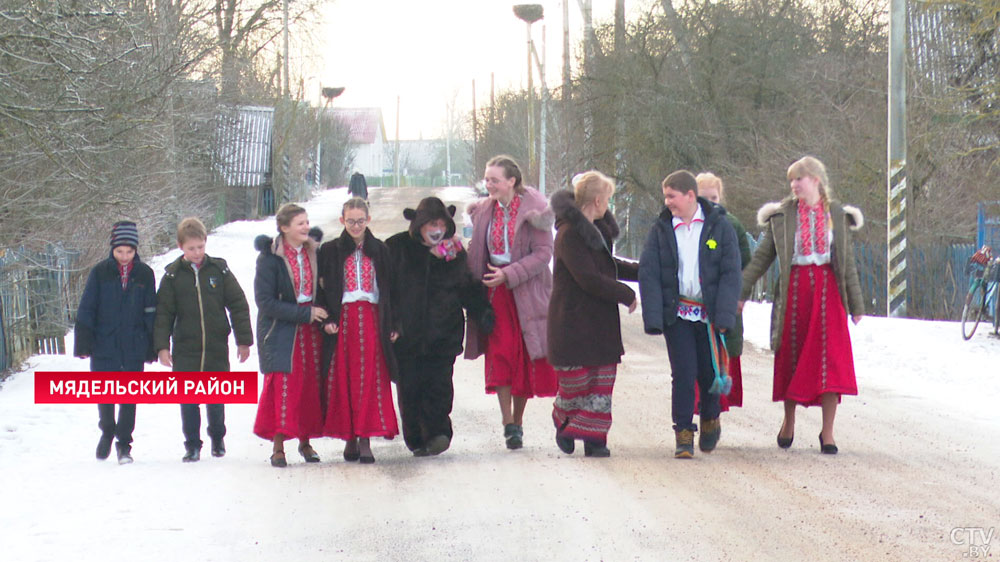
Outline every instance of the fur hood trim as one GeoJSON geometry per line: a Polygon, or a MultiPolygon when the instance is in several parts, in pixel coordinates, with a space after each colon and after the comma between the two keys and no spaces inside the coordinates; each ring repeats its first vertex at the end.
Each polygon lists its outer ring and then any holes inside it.
{"type": "Polygon", "coordinates": [[[606,211],[604,217],[594,222],[588,221],[576,204],[574,194],[568,190],[560,190],[553,194],[550,200],[550,205],[555,216],[557,226],[567,224],[581,235],[588,247],[594,250],[605,249],[613,239],[619,235],[620,229],[611,211],[606,211]]]}
{"type": "MultiPolygon", "coordinates": [[[[792,198],[788,198],[779,202],[770,202],[765,204],[758,210],[757,217],[758,226],[764,227],[772,217],[781,212],[784,205],[793,200],[792,198]]],[[[863,227],[864,223],[864,219],[862,211],[857,207],[849,205],[841,205],[847,219],[849,229],[856,231],[863,227]]]]}
{"type": "MultiPolygon", "coordinates": [[[[535,228],[541,230],[551,230],[555,224],[555,215],[544,196],[534,188],[526,187],[522,202],[521,211],[525,221],[535,228]]],[[[494,200],[487,197],[470,203],[466,208],[466,212],[471,216],[475,216],[477,211],[481,211],[483,205],[492,205],[494,200]]]]}

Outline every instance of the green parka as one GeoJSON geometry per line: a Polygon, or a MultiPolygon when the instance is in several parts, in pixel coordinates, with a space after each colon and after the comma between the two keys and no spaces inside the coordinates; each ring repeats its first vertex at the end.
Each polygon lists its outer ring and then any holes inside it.
{"type": "Polygon", "coordinates": [[[196,275],[192,265],[180,257],[166,267],[157,295],[157,307],[153,341],[156,352],[170,348],[175,371],[229,371],[228,336],[234,330],[237,345],[253,345],[253,340],[249,307],[243,291],[224,259],[206,256],[196,275]]]}
{"type": "MultiPolygon", "coordinates": [[[[750,263],[743,271],[743,282],[740,300],[744,301],[749,297],[755,283],[768,269],[776,258],[779,265],[779,284],[771,317],[771,347],[775,352],[779,347],[785,315],[797,224],[797,200],[792,196],[782,201],[767,203],[757,213],[758,224],[764,228],[764,238],[755,251],[750,263]]],[[[831,260],[841,299],[848,314],[852,316],[864,315],[864,304],[852,244],[850,231],[857,230],[863,226],[863,215],[859,209],[831,200],[829,207],[833,232],[833,242],[831,250],[831,260]]]]}

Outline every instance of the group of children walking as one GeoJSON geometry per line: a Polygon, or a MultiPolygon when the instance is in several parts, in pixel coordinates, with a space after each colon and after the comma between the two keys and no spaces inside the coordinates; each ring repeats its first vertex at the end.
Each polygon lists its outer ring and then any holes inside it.
{"type": "MultiPolygon", "coordinates": [[[[295,438],[305,463],[321,461],[310,440],[319,436],[343,439],[345,461],[375,463],[369,439],[399,434],[391,384],[395,383],[405,445],[417,457],[441,454],[452,444],[453,364],[464,348],[466,359],[485,355],[485,390],[498,396],[505,447],[518,450],[524,443],[523,415],[529,397],[556,396],[552,414],[558,448],[569,454],[582,439],[586,456],[607,457],[613,386],[623,351],[617,304],[636,310],[640,302],[623,280],[638,280],[645,332],[664,335],[671,365],[673,425],[677,458],[693,457],[694,415],[700,416],[699,449],[712,452],[721,437],[720,411],[742,404],[740,310],[752,287],[777,256],[781,269],[771,331],[775,360],[774,400],[784,402],[785,417],[776,441],[784,449],[793,443],[795,405],[823,405],[823,430],[819,438],[823,453],[836,453],[832,424],[841,394],[857,394],[846,317],[859,321],[863,310],[848,230],[861,227],[860,212],[831,200],[825,169],[817,159],[804,157],[787,170],[793,193],[780,203],[766,205],[757,216],[766,236],[751,259],[741,224],[719,204],[723,186],[715,175],[675,171],[662,182],[665,208],[652,227],[638,264],[614,257],[613,241],[620,231],[608,207],[615,183],[597,171],[575,177],[574,190],[555,193],[550,204],[538,191],[523,185],[520,169],[511,157],[499,156],[488,161],[484,180],[489,195],[467,207],[474,227],[467,252],[456,232],[453,207],[432,196],[403,213],[410,227],[382,242],[371,233],[368,202],[355,196],[342,206],[340,236],[322,244],[303,207],[288,203],[276,212],[277,236],[258,236],[254,285],[260,369],[264,376],[253,433],[272,442],[271,466],[287,467],[283,442],[295,438]]],[[[137,370],[155,358],[179,371],[229,370],[228,335],[235,330],[238,360],[245,361],[253,344],[247,300],[224,260],[205,256],[205,227],[196,219],[185,219],[177,229],[182,256],[167,267],[159,291],[154,294],[154,276],[136,253],[138,238],[135,223],[117,222],[111,236],[112,255],[91,271],[78,314],[75,355],[90,358],[92,370],[137,370]]],[[[116,438],[119,463],[129,462],[135,405],[122,405],[116,422],[113,405],[101,405],[97,457],[106,459],[116,438]]],[[[181,405],[186,462],[198,461],[202,445],[198,405],[181,405]]],[[[224,456],[224,411],[222,405],[207,406],[212,455],[224,456]]]]}

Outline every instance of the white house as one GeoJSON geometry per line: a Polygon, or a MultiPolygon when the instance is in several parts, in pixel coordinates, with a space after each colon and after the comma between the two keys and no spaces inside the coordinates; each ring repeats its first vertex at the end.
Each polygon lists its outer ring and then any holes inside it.
{"type": "Polygon", "coordinates": [[[350,141],[354,149],[355,156],[353,164],[348,173],[358,171],[367,176],[379,177],[385,167],[391,167],[391,162],[386,161],[384,153],[387,144],[381,108],[331,108],[327,110],[332,116],[340,122],[350,127],[350,141]]]}

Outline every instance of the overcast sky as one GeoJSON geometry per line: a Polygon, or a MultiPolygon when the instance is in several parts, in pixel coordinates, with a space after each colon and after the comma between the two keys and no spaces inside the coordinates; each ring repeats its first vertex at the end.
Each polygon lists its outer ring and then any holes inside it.
{"type": "MultiPolygon", "coordinates": [[[[513,2],[498,0],[337,0],[325,8],[323,32],[315,45],[305,47],[300,59],[306,78],[307,98],[315,100],[320,85],[347,87],[344,94],[333,103],[336,107],[382,107],[387,138],[395,138],[396,100],[400,96],[400,138],[435,138],[443,135],[447,102],[454,99],[459,111],[468,112],[472,106],[472,80],[476,81],[476,103],[480,108],[489,102],[490,72],[495,73],[495,90],[523,87],[526,81],[526,25],[513,14],[513,2]]],[[[545,7],[545,18],[533,25],[533,36],[540,49],[543,22],[546,28],[547,82],[555,86],[561,83],[562,55],[562,4],[559,0],[537,2],[545,7]]],[[[582,37],[582,17],[577,0],[564,0],[569,2],[571,51],[577,52],[576,46],[582,37]]],[[[594,23],[613,18],[614,0],[593,0],[594,23]]],[[[630,10],[649,4],[648,0],[627,3],[630,10]]]]}

